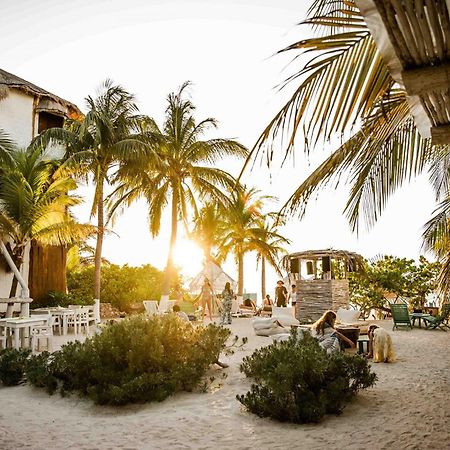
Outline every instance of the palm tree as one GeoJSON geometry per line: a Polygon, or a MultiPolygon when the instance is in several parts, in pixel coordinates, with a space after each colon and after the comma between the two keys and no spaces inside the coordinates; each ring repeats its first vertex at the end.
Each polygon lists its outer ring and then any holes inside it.
{"type": "Polygon", "coordinates": [[[140,158],[144,152],[147,159],[154,155],[151,149],[142,142],[141,138],[149,123],[146,118],[137,114],[138,110],[134,102],[134,97],[120,86],[112,84],[111,80],[106,80],[101,87],[96,98],[86,97],[87,114],[80,119],[68,120],[65,128],[54,128],[46,131],[34,141],[34,145],[44,146],[51,142],[62,143],[66,149],[66,161],[63,168],[88,182],[92,177],[95,189],[91,212],[91,217],[97,215],[97,236],[95,252],[94,289],[95,298],[100,298],[101,269],[103,241],[106,223],[105,218],[105,190],[110,183],[111,173],[120,161],[129,161],[135,158],[140,158]]]}
{"type": "MultiPolygon", "coordinates": [[[[55,173],[56,161],[47,158],[36,148],[26,150],[17,150],[11,153],[11,157],[8,164],[2,164],[1,168],[0,189],[0,239],[11,241],[10,252],[13,261],[19,271],[22,264],[26,246],[33,240],[45,245],[63,245],[86,236],[93,232],[93,227],[77,224],[68,211],[68,208],[79,203],[79,199],[67,193],[76,188],[75,182],[67,177],[57,177],[55,173]]],[[[14,275],[9,297],[15,297],[18,279],[14,275]]]]}
{"type": "Polygon", "coordinates": [[[328,140],[339,134],[345,142],[313,172],[295,191],[285,205],[283,212],[304,214],[307,203],[313,192],[331,182],[338,182],[341,176],[348,175],[351,191],[345,210],[353,229],[357,229],[360,216],[368,226],[373,225],[384,208],[389,197],[404,181],[422,172],[436,154],[429,141],[421,138],[412,119],[405,92],[396,86],[354,1],[340,0],[314,0],[308,14],[309,18],[303,22],[322,32],[319,36],[297,42],[285,48],[281,52],[299,52],[303,56],[294,60],[300,61],[309,56],[309,60],[295,73],[285,81],[287,85],[297,84],[294,93],[262,133],[252,152],[252,158],[263,152],[269,164],[274,153],[273,140],[282,133],[287,139],[284,157],[294,150],[294,144],[299,142],[300,132],[304,130],[304,146],[307,150],[316,145],[320,138],[328,140]],[[359,129],[353,134],[354,124],[359,129]]]}
{"type": "Polygon", "coordinates": [[[270,264],[281,277],[281,271],[279,267],[280,254],[286,253],[285,246],[290,244],[291,241],[278,233],[278,226],[283,224],[283,222],[278,214],[271,213],[267,215],[265,222],[261,224],[261,231],[259,234],[259,241],[256,246],[257,256],[257,262],[261,261],[261,292],[263,300],[266,296],[266,261],[270,264]]]}
{"type": "Polygon", "coordinates": [[[228,206],[226,214],[228,224],[224,236],[220,245],[219,256],[221,260],[225,259],[230,253],[234,253],[238,268],[238,288],[237,295],[241,297],[243,293],[244,277],[244,257],[245,253],[255,250],[262,252],[266,257],[270,255],[266,241],[267,237],[266,231],[263,226],[264,216],[262,208],[266,200],[272,199],[272,197],[260,195],[260,191],[254,188],[248,189],[244,186],[234,190],[231,196],[231,204],[228,206]]]}
{"type": "Polygon", "coordinates": [[[205,263],[212,261],[217,263],[217,259],[216,254],[227,227],[226,216],[226,208],[221,207],[221,205],[216,203],[206,203],[199,211],[194,220],[194,226],[193,230],[190,234],[190,237],[197,241],[203,250],[205,263]]]}
{"type": "Polygon", "coordinates": [[[159,129],[153,122],[155,129],[146,135],[148,145],[155,149],[159,158],[156,162],[152,157],[147,163],[127,164],[121,167],[118,177],[124,182],[115,193],[116,202],[112,210],[125,201],[129,203],[141,196],[145,198],[149,206],[149,214],[150,230],[153,236],[159,234],[162,214],[169,202],[171,213],[171,233],[169,249],[162,291],[162,295],[168,295],[171,281],[174,272],[173,251],[176,243],[179,219],[187,225],[191,207],[195,214],[198,208],[198,200],[212,201],[226,204],[227,198],[223,191],[235,185],[236,181],[228,172],[212,166],[226,157],[245,157],[249,154],[246,148],[234,140],[220,138],[207,140],[201,139],[208,129],[218,127],[215,119],[207,118],[197,124],[193,115],[195,108],[191,101],[182,97],[189,83],[185,82],[177,93],[171,93],[168,97],[168,103],[163,128],[159,129]]]}

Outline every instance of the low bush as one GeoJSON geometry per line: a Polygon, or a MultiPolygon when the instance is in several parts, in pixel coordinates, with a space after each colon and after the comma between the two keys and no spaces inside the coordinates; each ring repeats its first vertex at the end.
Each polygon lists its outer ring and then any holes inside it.
{"type": "Polygon", "coordinates": [[[189,391],[198,385],[207,370],[218,358],[230,334],[229,330],[212,325],[194,327],[174,315],[146,317],[141,315],[128,318],[120,322],[106,326],[101,333],[87,339],[84,343],[74,342],[64,345],[60,351],[31,358],[27,371],[27,376],[30,383],[40,387],[44,387],[50,392],[58,390],[63,394],[72,390],[87,396],[99,404],[108,404],[119,405],[152,401],[161,401],[177,391],[189,391]]]}
{"type": "Polygon", "coordinates": [[[6,386],[10,386],[19,384],[23,381],[23,377],[27,361],[31,351],[26,349],[19,350],[7,348],[0,351],[0,382],[6,386]]]}
{"type": "Polygon", "coordinates": [[[245,357],[239,369],[248,377],[252,378],[255,383],[245,395],[238,395],[237,399],[250,411],[261,417],[268,417],[283,421],[298,423],[317,422],[326,414],[340,414],[346,403],[360,390],[374,385],[376,378],[367,361],[359,355],[354,356],[340,352],[329,354],[319,345],[317,340],[305,333],[301,338],[293,334],[288,341],[279,342],[257,350],[249,357],[245,357]]]}

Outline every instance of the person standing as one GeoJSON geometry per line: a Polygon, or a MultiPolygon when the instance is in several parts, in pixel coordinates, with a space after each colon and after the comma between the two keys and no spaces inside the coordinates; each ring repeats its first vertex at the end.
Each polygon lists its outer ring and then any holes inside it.
{"type": "Polygon", "coordinates": [[[209,318],[211,322],[212,320],[212,302],[213,296],[214,294],[210,283],[208,279],[209,278],[204,278],[204,283],[201,290],[200,296],[202,311],[202,320],[203,322],[206,310],[206,306],[208,306],[209,318]]]}
{"type": "Polygon", "coordinates": [[[221,325],[228,324],[232,323],[231,311],[232,307],[232,303],[234,295],[229,282],[227,282],[222,293],[222,303],[221,318],[220,323],[221,325]]]}
{"type": "Polygon", "coordinates": [[[287,300],[288,292],[282,280],[277,281],[277,286],[275,290],[275,298],[276,306],[279,307],[286,307],[287,305],[287,300]]]}

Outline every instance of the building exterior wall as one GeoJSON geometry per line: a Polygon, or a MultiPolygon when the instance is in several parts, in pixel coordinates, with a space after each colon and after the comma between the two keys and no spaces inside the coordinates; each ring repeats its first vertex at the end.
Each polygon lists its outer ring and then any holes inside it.
{"type": "Polygon", "coordinates": [[[33,134],[36,127],[36,118],[34,112],[34,97],[23,93],[21,91],[10,89],[7,97],[0,102],[0,127],[21,147],[27,147],[34,136],[33,134]]]}

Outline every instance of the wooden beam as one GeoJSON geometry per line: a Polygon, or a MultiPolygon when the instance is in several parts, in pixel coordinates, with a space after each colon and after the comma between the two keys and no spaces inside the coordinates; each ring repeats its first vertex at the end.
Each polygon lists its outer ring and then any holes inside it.
{"type": "Polygon", "coordinates": [[[403,83],[408,95],[422,95],[436,91],[445,91],[450,89],[450,64],[442,64],[444,65],[433,66],[429,66],[421,68],[406,70],[402,72],[403,83]]]}
{"type": "Polygon", "coordinates": [[[433,145],[443,145],[450,144],[450,124],[448,125],[443,125],[431,127],[432,146],[433,145]]]}

